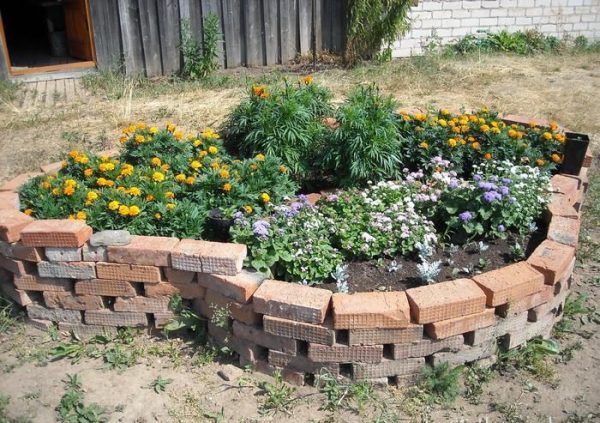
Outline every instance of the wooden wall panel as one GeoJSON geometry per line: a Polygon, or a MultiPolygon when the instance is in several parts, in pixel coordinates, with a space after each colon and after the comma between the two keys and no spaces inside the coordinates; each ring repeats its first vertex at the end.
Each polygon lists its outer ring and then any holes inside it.
{"type": "Polygon", "coordinates": [[[118,0],[90,0],[90,10],[92,31],[94,36],[94,41],[96,52],[97,67],[102,70],[116,69],[122,63],[123,57],[123,53],[121,37],[118,0]]]}

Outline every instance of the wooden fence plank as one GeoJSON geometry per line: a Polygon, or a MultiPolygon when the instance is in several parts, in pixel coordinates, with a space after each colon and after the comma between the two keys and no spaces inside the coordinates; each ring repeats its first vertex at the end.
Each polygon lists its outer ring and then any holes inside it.
{"type": "Polygon", "coordinates": [[[323,18],[323,13],[322,0],[312,0],[314,7],[313,13],[314,23],[314,36],[315,40],[314,40],[316,47],[316,51],[323,51],[323,34],[322,27],[321,23],[323,18]]]}
{"type": "Polygon", "coordinates": [[[242,0],[223,0],[223,22],[222,26],[224,30],[223,37],[226,55],[226,68],[233,68],[241,66],[245,63],[245,44],[243,43],[244,35],[244,29],[242,26],[242,0]]]}
{"type": "Polygon", "coordinates": [[[244,0],[244,7],[245,37],[246,45],[246,66],[251,67],[261,66],[264,64],[263,57],[264,48],[263,47],[263,27],[261,7],[261,0],[244,0]]]}
{"type": "Polygon", "coordinates": [[[300,53],[304,55],[310,52],[311,48],[312,26],[312,0],[300,0],[298,4],[299,24],[299,41],[300,53]]]}
{"type": "Polygon", "coordinates": [[[163,74],[168,75],[179,71],[181,64],[180,41],[180,27],[179,4],[178,0],[161,0],[157,1],[158,20],[160,31],[161,51],[163,74]]]}
{"type": "Polygon", "coordinates": [[[346,19],[345,14],[346,8],[345,6],[346,0],[337,0],[332,2],[331,39],[331,51],[340,53],[343,51],[345,40],[345,23],[346,19]]]}
{"type": "Polygon", "coordinates": [[[97,67],[102,70],[105,70],[117,68],[121,63],[123,53],[121,41],[119,14],[119,9],[117,0],[90,0],[90,7],[91,23],[94,39],[96,54],[97,67]]]}
{"type": "Polygon", "coordinates": [[[264,44],[266,65],[271,65],[281,63],[280,56],[279,37],[278,0],[263,0],[264,37],[265,41],[264,44]]]}
{"type": "Polygon", "coordinates": [[[281,62],[285,63],[295,58],[297,51],[297,9],[295,0],[280,0],[279,6],[280,16],[280,29],[281,51],[281,62]]]}
{"type": "MultiPolygon", "coordinates": [[[[8,79],[9,73],[9,64],[5,56],[5,52],[7,49],[4,43],[4,37],[0,35],[0,79],[8,79]]],[[[0,11],[0,26],[3,26],[2,16],[0,11]]]]}
{"type": "Polygon", "coordinates": [[[156,76],[163,74],[161,56],[161,42],[159,32],[159,26],[157,12],[157,0],[138,0],[139,4],[140,28],[141,29],[142,43],[147,76],[156,76]]]}
{"type": "Polygon", "coordinates": [[[145,65],[143,56],[137,0],[118,0],[119,12],[120,28],[123,45],[123,49],[125,68],[127,74],[143,73],[145,70],[145,65]]]}
{"type": "MultiPolygon", "coordinates": [[[[202,18],[204,19],[210,14],[214,14],[218,16],[221,23],[221,33],[223,33],[223,20],[222,5],[220,0],[202,0],[202,18]]],[[[218,55],[217,62],[221,67],[225,67],[225,49],[222,41],[218,47],[218,55]]]]}

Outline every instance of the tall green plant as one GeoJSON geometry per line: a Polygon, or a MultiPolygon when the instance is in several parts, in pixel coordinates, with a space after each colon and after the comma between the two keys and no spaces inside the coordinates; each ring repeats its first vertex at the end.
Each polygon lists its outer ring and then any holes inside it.
{"type": "Polygon", "coordinates": [[[221,33],[219,17],[213,14],[209,14],[203,20],[203,30],[201,43],[199,43],[192,33],[189,20],[183,20],[181,30],[181,49],[184,61],[182,72],[182,77],[194,80],[199,79],[205,79],[211,75],[218,67],[217,59],[218,57],[218,45],[221,40],[221,33]]]}
{"type": "Polygon", "coordinates": [[[408,15],[412,0],[349,0],[348,4],[346,40],[346,47],[344,55],[344,61],[351,66],[361,59],[372,59],[384,45],[384,57],[389,55],[392,43],[409,28],[408,15]]]}

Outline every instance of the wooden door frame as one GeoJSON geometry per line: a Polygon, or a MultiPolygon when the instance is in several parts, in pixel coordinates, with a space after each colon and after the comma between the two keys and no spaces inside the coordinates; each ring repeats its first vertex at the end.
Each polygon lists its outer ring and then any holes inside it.
{"type": "Polygon", "coordinates": [[[2,39],[3,52],[8,73],[9,76],[17,76],[22,75],[44,73],[89,68],[95,68],[97,59],[92,24],[90,5],[90,0],[83,0],[85,5],[87,24],[88,22],[88,35],[92,50],[92,60],[56,65],[52,65],[28,68],[26,69],[13,69],[10,59],[10,56],[7,42],[5,34],[2,15],[0,13],[0,36],[2,39]]]}

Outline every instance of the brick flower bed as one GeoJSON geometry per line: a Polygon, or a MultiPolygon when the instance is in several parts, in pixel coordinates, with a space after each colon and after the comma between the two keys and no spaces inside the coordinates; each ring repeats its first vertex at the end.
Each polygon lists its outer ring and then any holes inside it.
{"type": "MultiPolygon", "coordinates": [[[[589,154],[579,176],[556,175],[551,179],[554,191],[548,211],[549,227],[547,237],[527,260],[465,279],[459,279],[411,289],[404,292],[378,292],[341,294],[318,288],[261,278],[258,274],[241,268],[247,251],[244,245],[162,237],[130,236],[126,233],[93,232],[82,220],[35,220],[19,211],[18,189],[32,174],[21,175],[0,188],[0,290],[26,309],[30,323],[43,328],[55,323],[62,330],[85,336],[114,332],[117,327],[160,328],[174,316],[168,306],[170,297],[176,294],[191,302],[198,313],[207,318],[209,334],[219,343],[227,345],[239,354],[241,365],[251,364],[266,374],[280,369],[288,381],[300,384],[324,368],[333,374],[387,382],[406,383],[414,379],[426,364],[449,363],[453,365],[494,358],[498,348],[512,349],[537,336],[548,337],[555,322],[559,319],[570,288],[579,232],[581,206],[588,183],[587,174],[592,159],[589,154]],[[230,318],[226,328],[210,322],[217,308],[228,308],[230,318]]],[[[56,172],[56,167],[51,165],[45,172],[56,172]]]]}

